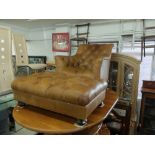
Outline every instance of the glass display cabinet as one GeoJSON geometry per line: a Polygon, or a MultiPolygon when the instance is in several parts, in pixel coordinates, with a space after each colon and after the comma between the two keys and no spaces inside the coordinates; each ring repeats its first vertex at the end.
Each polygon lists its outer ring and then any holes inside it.
{"type": "MultiPolygon", "coordinates": [[[[130,117],[129,122],[130,120],[130,126],[137,126],[137,103],[138,87],[139,77],[140,61],[133,57],[123,54],[117,53],[113,53],[111,59],[110,69],[109,76],[109,88],[110,88],[115,91],[116,91],[119,97],[119,100],[122,104],[123,100],[126,105],[131,107],[131,114],[130,116],[128,115],[130,117]]],[[[121,114],[121,111],[120,112],[121,114]]]]}

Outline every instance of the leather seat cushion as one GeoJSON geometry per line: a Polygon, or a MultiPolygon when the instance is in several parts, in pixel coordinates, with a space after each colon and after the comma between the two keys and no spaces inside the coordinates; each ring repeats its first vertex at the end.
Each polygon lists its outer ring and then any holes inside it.
{"type": "Polygon", "coordinates": [[[53,73],[45,72],[46,73],[41,73],[33,74],[29,76],[21,77],[17,78],[12,84],[13,91],[14,90],[15,90],[30,94],[38,95],[39,96],[48,98],[67,102],[71,104],[75,104],[83,106],[86,106],[92,100],[101,92],[106,89],[107,85],[107,83],[102,81],[92,79],[87,76],[77,76],[69,74],[54,72],[53,73]]]}

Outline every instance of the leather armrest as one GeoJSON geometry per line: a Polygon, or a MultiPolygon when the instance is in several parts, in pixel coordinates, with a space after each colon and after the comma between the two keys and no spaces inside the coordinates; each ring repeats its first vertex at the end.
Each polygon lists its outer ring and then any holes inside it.
{"type": "Polygon", "coordinates": [[[109,72],[110,62],[111,56],[109,57],[105,57],[102,62],[100,70],[100,79],[102,79],[106,81],[108,81],[109,72]]]}
{"type": "Polygon", "coordinates": [[[99,60],[94,63],[93,68],[93,70],[94,74],[98,77],[96,78],[104,81],[108,81],[109,70],[110,64],[110,58],[112,57],[103,57],[105,58],[101,61],[99,60]]]}

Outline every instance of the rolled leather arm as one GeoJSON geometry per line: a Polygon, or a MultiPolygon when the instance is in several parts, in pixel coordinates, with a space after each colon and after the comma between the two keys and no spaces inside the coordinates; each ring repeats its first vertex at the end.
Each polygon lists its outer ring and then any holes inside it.
{"type": "Polygon", "coordinates": [[[64,67],[66,67],[68,64],[68,58],[69,60],[68,56],[57,56],[55,57],[56,65],[56,70],[58,71],[62,71],[64,67]]]}

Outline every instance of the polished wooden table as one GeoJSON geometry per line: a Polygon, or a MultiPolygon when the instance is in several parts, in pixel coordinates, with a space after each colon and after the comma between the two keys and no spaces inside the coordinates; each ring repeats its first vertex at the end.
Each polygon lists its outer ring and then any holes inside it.
{"type": "Polygon", "coordinates": [[[81,127],[82,126],[78,126],[75,124],[76,120],[76,119],[63,115],[49,111],[38,108],[28,105],[27,105],[23,107],[18,105],[14,108],[13,112],[13,116],[16,122],[22,126],[29,129],[40,133],[47,134],[96,134],[101,127],[102,123],[111,111],[117,102],[118,98],[116,92],[109,90],[107,90],[106,97],[104,101],[104,105],[103,107],[99,107],[88,117],[88,121],[86,125],[81,127]]]}

